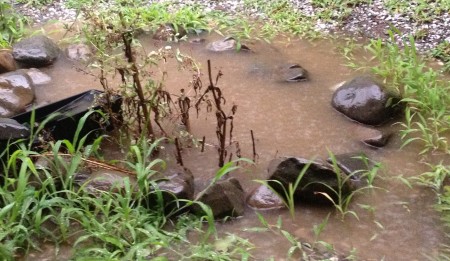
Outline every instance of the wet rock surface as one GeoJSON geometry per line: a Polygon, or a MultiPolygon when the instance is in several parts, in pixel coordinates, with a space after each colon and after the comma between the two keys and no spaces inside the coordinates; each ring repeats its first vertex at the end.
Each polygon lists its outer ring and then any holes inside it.
{"type": "Polygon", "coordinates": [[[28,75],[29,76],[31,80],[33,85],[41,85],[46,84],[51,82],[51,77],[47,74],[36,68],[31,68],[29,69],[22,69],[17,71],[28,75]]]}
{"type": "Polygon", "coordinates": [[[242,50],[246,51],[251,50],[245,45],[240,45],[240,48],[238,48],[238,44],[236,40],[235,39],[231,37],[227,37],[222,40],[215,41],[210,43],[206,46],[207,50],[214,52],[221,52],[242,50]]]}
{"type": "Polygon", "coordinates": [[[327,162],[333,165],[333,159],[336,165],[347,175],[351,175],[349,178],[358,183],[361,183],[363,176],[375,166],[375,164],[372,160],[367,157],[367,155],[362,152],[352,152],[354,153],[349,153],[334,155],[334,159],[328,157],[327,162]]]}
{"type": "Polygon", "coordinates": [[[84,44],[70,44],[65,50],[66,56],[70,59],[76,61],[87,61],[91,58],[93,54],[88,45],[84,44]]]}
{"type": "Polygon", "coordinates": [[[16,66],[15,61],[12,55],[12,52],[8,50],[0,50],[0,73],[10,72],[16,70],[16,66]]]}
{"type": "Polygon", "coordinates": [[[389,131],[383,131],[376,129],[375,128],[358,124],[353,130],[352,134],[353,134],[355,138],[359,140],[366,145],[375,148],[380,148],[386,146],[393,135],[393,133],[389,131]]]}
{"type": "Polygon", "coordinates": [[[278,76],[279,74],[280,80],[282,80],[288,82],[297,82],[306,81],[308,78],[308,73],[303,67],[298,64],[285,64],[287,65],[282,65],[277,67],[276,72],[278,76]]]}
{"type": "Polygon", "coordinates": [[[45,36],[40,35],[36,36],[33,36],[22,40],[13,45],[13,56],[16,61],[21,63],[26,67],[42,67],[47,66],[51,64],[56,60],[60,53],[59,47],[49,38],[45,36]]]}
{"type": "Polygon", "coordinates": [[[274,79],[279,82],[302,82],[308,80],[308,71],[300,65],[296,63],[289,63],[281,62],[278,64],[272,65],[256,62],[250,69],[249,73],[256,76],[270,79],[274,79]]]}
{"type": "MultiPolygon", "coordinates": [[[[134,195],[137,195],[138,188],[137,179],[135,174],[126,172],[121,170],[98,168],[95,169],[85,168],[75,175],[75,182],[78,186],[83,188],[89,195],[98,196],[103,192],[112,192],[116,193],[120,192],[124,192],[126,188],[125,183],[127,178],[129,181],[130,187],[134,195]]],[[[194,193],[194,180],[192,173],[187,169],[179,167],[172,167],[160,174],[150,176],[153,183],[149,181],[150,184],[162,192],[162,195],[164,202],[166,208],[174,209],[173,202],[176,199],[183,199],[192,200],[194,193]]],[[[157,200],[157,193],[150,193],[148,199],[151,204],[156,204],[157,200]]]]}
{"type": "MultiPolygon", "coordinates": [[[[366,171],[370,169],[373,165],[372,160],[368,159],[367,155],[362,152],[353,152],[355,153],[350,153],[340,154],[334,155],[334,159],[339,168],[345,172],[348,175],[354,172],[361,171],[366,171]]],[[[332,163],[333,159],[328,157],[327,162],[332,163]]]]}
{"type": "Polygon", "coordinates": [[[183,199],[192,200],[194,195],[194,177],[188,169],[179,167],[171,167],[163,173],[164,178],[159,181],[157,181],[157,185],[160,190],[167,192],[164,195],[165,202],[170,202],[176,199],[183,199]]]}
{"type": "Polygon", "coordinates": [[[393,135],[391,132],[379,132],[381,133],[377,135],[366,139],[362,140],[363,143],[369,146],[376,148],[380,148],[386,146],[393,135]]]}
{"type": "MultiPolygon", "coordinates": [[[[198,200],[203,203],[210,207],[212,211],[215,218],[236,217],[244,215],[245,205],[245,194],[238,180],[234,178],[230,178],[226,180],[218,181],[202,194],[198,200]]],[[[194,211],[198,213],[203,213],[199,206],[194,206],[194,211]]]]}
{"type": "Polygon", "coordinates": [[[251,207],[255,209],[265,210],[276,209],[280,209],[285,207],[285,205],[282,200],[275,192],[264,185],[261,185],[253,191],[247,201],[247,204],[251,207]]]}
{"type": "Polygon", "coordinates": [[[6,118],[0,118],[0,140],[2,141],[11,139],[15,139],[26,138],[30,136],[30,129],[25,126],[12,119],[6,118]]]}
{"type": "Polygon", "coordinates": [[[334,92],[332,99],[332,106],[338,111],[342,113],[349,118],[358,122],[370,125],[380,125],[391,119],[399,113],[401,107],[398,103],[400,98],[387,91],[384,86],[378,83],[368,76],[359,76],[345,83],[334,92]]]}
{"type": "Polygon", "coordinates": [[[9,117],[15,114],[25,111],[26,106],[32,102],[34,98],[34,86],[29,76],[21,72],[14,71],[14,72],[7,73],[0,75],[0,117],[9,117]]]}
{"type": "Polygon", "coordinates": [[[102,192],[119,192],[125,190],[125,179],[128,179],[132,188],[136,188],[136,178],[126,173],[117,170],[103,169],[92,170],[90,169],[85,169],[76,174],[74,179],[76,184],[84,189],[88,193],[92,195],[100,196],[102,192]]]}
{"type": "MultiPolygon", "coordinates": [[[[332,166],[324,162],[316,161],[311,162],[311,161],[303,158],[291,157],[283,157],[272,160],[269,165],[269,174],[268,183],[279,193],[283,195],[284,191],[278,182],[269,181],[274,180],[280,182],[286,191],[290,183],[294,184],[299,176],[304,167],[310,164],[308,168],[302,177],[294,195],[304,201],[312,203],[324,203],[329,201],[321,193],[326,193],[332,198],[336,197],[335,191],[343,190],[342,191],[344,195],[351,191],[353,185],[348,182],[344,182],[343,184],[339,184],[337,175],[343,175],[340,173],[336,173],[332,168],[332,166]]],[[[345,180],[345,176],[341,176],[341,180],[345,180]]]]}
{"type": "Polygon", "coordinates": [[[196,44],[197,45],[202,44],[206,42],[206,39],[202,38],[194,38],[188,41],[192,44],[196,44]]]}

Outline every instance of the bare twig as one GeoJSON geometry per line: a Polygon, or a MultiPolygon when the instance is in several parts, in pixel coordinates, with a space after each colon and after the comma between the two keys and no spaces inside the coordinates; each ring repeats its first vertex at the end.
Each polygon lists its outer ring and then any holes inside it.
{"type": "Polygon", "coordinates": [[[253,162],[256,162],[256,158],[257,156],[255,142],[253,130],[249,131],[251,132],[252,145],[253,151],[253,162]]]}
{"type": "MultiPolygon", "coordinates": [[[[119,167],[103,162],[90,158],[81,158],[81,160],[92,166],[94,166],[105,169],[117,171],[127,174],[132,175],[136,175],[136,173],[123,168],[119,167]]],[[[34,158],[41,157],[47,157],[56,156],[52,153],[44,153],[43,154],[35,155],[30,156],[34,158]]],[[[66,157],[72,157],[73,155],[71,154],[61,153],[56,154],[59,156],[66,157]]]]}
{"type": "MultiPolygon", "coordinates": [[[[129,30],[122,34],[122,40],[124,44],[124,53],[129,63],[132,74],[133,82],[133,86],[138,96],[139,100],[139,106],[142,110],[144,118],[146,125],[146,129],[149,135],[153,140],[154,136],[154,133],[151,121],[150,114],[149,110],[147,106],[142,84],[140,79],[140,75],[135,55],[133,53],[132,46],[133,32],[129,30]]],[[[123,26],[126,30],[125,20],[124,22],[123,14],[119,13],[123,26]]]]}
{"type": "Polygon", "coordinates": [[[178,138],[175,138],[175,142],[176,150],[177,154],[176,155],[177,163],[182,166],[184,166],[181,153],[181,147],[180,147],[178,138]]]}
{"type": "Polygon", "coordinates": [[[201,152],[204,152],[205,144],[205,138],[207,137],[203,136],[202,143],[201,152]]]}

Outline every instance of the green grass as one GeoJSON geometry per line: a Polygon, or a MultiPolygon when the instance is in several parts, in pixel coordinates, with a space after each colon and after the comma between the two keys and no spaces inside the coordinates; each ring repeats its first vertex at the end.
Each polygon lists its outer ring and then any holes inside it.
{"type": "Polygon", "coordinates": [[[443,70],[443,71],[448,72],[450,72],[450,42],[446,41],[443,41],[431,51],[431,56],[436,58],[440,60],[444,63],[443,70]]]}
{"type": "MultiPolygon", "coordinates": [[[[20,143],[18,149],[11,144],[3,153],[3,165],[4,175],[2,175],[3,182],[0,186],[0,260],[14,260],[19,256],[25,255],[31,250],[40,248],[39,242],[52,242],[57,246],[61,244],[72,244],[78,250],[73,252],[72,260],[85,260],[94,258],[104,260],[146,260],[150,257],[157,257],[161,260],[225,260],[246,259],[249,255],[248,251],[252,246],[247,241],[236,236],[219,237],[215,231],[214,219],[207,206],[201,205],[205,210],[205,216],[199,217],[187,213],[177,217],[169,218],[165,212],[161,192],[153,186],[151,179],[157,165],[165,164],[161,159],[149,159],[158,142],[150,143],[146,140],[130,147],[133,156],[126,163],[131,171],[135,172],[137,177],[137,187],[133,186],[129,179],[124,179],[123,185],[119,189],[92,194],[74,182],[75,174],[85,167],[87,158],[93,155],[99,147],[85,144],[86,137],[79,137],[82,125],[91,112],[84,116],[78,126],[76,134],[72,141],[64,140],[50,143],[50,150],[46,153],[38,153],[31,150],[24,143],[20,143]],[[35,159],[44,158],[51,164],[45,168],[35,166],[35,159]],[[192,241],[188,236],[193,233],[198,233],[201,239],[192,241]],[[229,238],[225,246],[216,244],[225,238],[229,238]]],[[[217,175],[227,173],[228,164],[217,175]]],[[[99,137],[93,144],[98,144],[103,137],[99,137]]]]}
{"type": "MultiPolygon", "coordinates": [[[[405,106],[404,120],[398,123],[403,127],[400,133],[403,143],[402,149],[408,149],[408,144],[417,143],[423,148],[420,152],[424,158],[434,154],[442,155],[448,158],[450,154],[449,140],[450,126],[450,88],[449,81],[442,77],[439,72],[427,66],[426,57],[419,56],[415,44],[415,40],[413,36],[403,42],[403,48],[394,43],[396,29],[389,32],[390,37],[388,43],[381,40],[371,40],[366,49],[372,56],[372,62],[375,61],[375,66],[371,66],[371,72],[383,79],[387,87],[402,95],[405,106]]],[[[430,187],[437,193],[438,199],[437,208],[441,210],[444,224],[450,227],[450,221],[448,209],[450,208],[449,191],[450,166],[448,162],[428,163],[429,171],[412,178],[418,184],[430,187]]],[[[445,57],[446,47],[444,45],[434,52],[435,56],[445,57]]],[[[444,253],[442,259],[449,260],[448,256],[444,253]]]]}
{"type": "Polygon", "coordinates": [[[424,148],[422,153],[439,150],[447,154],[450,153],[447,134],[450,130],[450,87],[447,81],[441,78],[438,72],[428,67],[425,62],[417,53],[413,36],[403,43],[403,49],[394,43],[394,31],[390,31],[390,38],[391,42],[383,43],[381,39],[376,40],[372,40],[366,48],[376,62],[376,65],[371,67],[372,72],[382,78],[388,87],[401,94],[403,98],[402,102],[406,104],[405,115],[405,121],[401,124],[403,127],[402,136],[405,145],[415,141],[421,142],[424,148]]]}

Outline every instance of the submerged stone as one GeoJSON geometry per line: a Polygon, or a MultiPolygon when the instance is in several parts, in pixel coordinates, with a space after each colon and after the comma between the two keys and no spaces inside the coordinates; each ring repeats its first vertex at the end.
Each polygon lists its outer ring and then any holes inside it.
{"type": "Polygon", "coordinates": [[[47,37],[42,35],[34,36],[22,40],[13,45],[13,56],[15,60],[19,62],[28,67],[40,67],[47,66],[51,64],[56,60],[60,53],[60,49],[51,39],[47,37]]]}
{"type": "Polygon", "coordinates": [[[284,208],[285,206],[282,199],[272,190],[266,186],[265,185],[261,185],[251,193],[251,194],[247,201],[247,204],[251,207],[255,209],[264,210],[277,209],[284,208]]]}
{"type": "Polygon", "coordinates": [[[335,109],[351,119],[369,125],[379,125],[389,120],[398,114],[401,108],[399,104],[400,98],[387,90],[384,86],[378,83],[368,76],[359,76],[341,86],[334,92],[332,100],[332,105],[335,109]]]}
{"type": "Polygon", "coordinates": [[[279,82],[300,82],[308,80],[308,71],[298,64],[296,63],[286,63],[282,62],[277,64],[267,64],[256,62],[251,67],[249,71],[250,73],[259,77],[263,77],[271,80],[273,79],[279,82]]]}
{"type": "MultiPolygon", "coordinates": [[[[232,37],[228,37],[221,40],[215,41],[208,44],[206,47],[209,51],[218,52],[222,52],[234,50],[238,50],[238,45],[237,41],[233,38],[232,37]]],[[[246,45],[241,44],[239,50],[243,50],[247,51],[251,49],[246,46],[246,45]]]]}
{"type": "Polygon", "coordinates": [[[189,43],[194,44],[201,44],[205,43],[206,39],[202,38],[196,38],[189,40],[189,43]]]}
{"type": "Polygon", "coordinates": [[[92,56],[92,52],[87,44],[70,44],[66,49],[66,55],[69,59],[77,61],[88,61],[92,56]]]}
{"type": "MultiPolygon", "coordinates": [[[[338,167],[347,175],[354,174],[357,172],[361,172],[366,171],[373,167],[373,162],[369,159],[368,159],[367,155],[362,152],[353,152],[355,153],[350,153],[340,154],[334,155],[334,159],[338,167]]],[[[333,163],[333,159],[331,157],[326,160],[331,164],[333,163]]]]}
{"type": "Polygon", "coordinates": [[[302,67],[298,64],[285,64],[287,65],[282,65],[278,67],[276,71],[281,79],[282,80],[288,82],[299,82],[308,80],[308,72],[302,67]]]}
{"type": "Polygon", "coordinates": [[[376,129],[372,127],[366,126],[360,124],[358,124],[354,127],[356,128],[352,128],[352,136],[356,139],[369,146],[379,148],[385,146],[388,142],[389,140],[392,136],[392,132],[387,132],[376,129]]]}
{"type": "Polygon", "coordinates": [[[186,168],[177,167],[175,168],[170,168],[163,173],[164,178],[156,181],[158,189],[165,192],[164,198],[167,203],[172,201],[176,199],[182,199],[193,200],[194,192],[194,177],[190,171],[186,168]]]}
{"type": "Polygon", "coordinates": [[[91,172],[87,171],[81,172],[76,175],[75,180],[85,191],[92,195],[100,196],[102,192],[119,192],[125,190],[125,179],[128,180],[133,191],[137,188],[137,182],[135,177],[121,171],[115,170],[104,169],[100,168],[91,172]]]}
{"type": "MultiPolygon", "coordinates": [[[[188,169],[176,167],[170,168],[162,173],[156,173],[150,176],[148,183],[151,186],[148,194],[142,194],[140,200],[144,200],[149,203],[148,207],[152,207],[157,204],[159,195],[161,195],[165,209],[169,212],[180,206],[186,204],[182,202],[176,202],[177,199],[193,200],[194,188],[193,175],[188,169]],[[155,193],[157,190],[163,194],[155,193]]],[[[127,188],[126,183],[129,182],[129,188],[133,197],[137,197],[139,189],[136,176],[125,171],[110,169],[98,168],[94,170],[90,169],[84,169],[75,175],[75,183],[81,188],[89,194],[98,197],[104,192],[124,193],[127,188]]]]}
{"type": "MultiPolygon", "coordinates": [[[[235,217],[242,216],[244,212],[245,208],[245,194],[238,180],[234,178],[230,178],[226,180],[218,181],[200,196],[199,201],[210,207],[212,211],[215,218],[235,217]]],[[[194,206],[194,211],[198,213],[203,213],[203,210],[198,206],[194,206]]]]}
{"type": "Polygon", "coordinates": [[[51,77],[47,74],[36,68],[32,68],[28,69],[23,69],[19,70],[19,71],[24,73],[27,74],[30,78],[34,86],[35,85],[42,85],[51,82],[51,77]]]}
{"type": "Polygon", "coordinates": [[[381,133],[377,135],[363,140],[361,141],[365,144],[372,147],[379,148],[384,147],[389,141],[392,136],[392,133],[379,132],[381,133]]]}
{"type": "MultiPolygon", "coordinates": [[[[368,158],[366,154],[362,152],[355,152],[351,153],[347,153],[334,155],[334,159],[335,163],[345,174],[350,176],[350,178],[353,182],[352,184],[361,186],[365,183],[364,179],[367,173],[373,169],[376,165],[374,161],[368,158]]],[[[331,157],[326,160],[331,164],[333,164],[333,160],[331,157]]]]}

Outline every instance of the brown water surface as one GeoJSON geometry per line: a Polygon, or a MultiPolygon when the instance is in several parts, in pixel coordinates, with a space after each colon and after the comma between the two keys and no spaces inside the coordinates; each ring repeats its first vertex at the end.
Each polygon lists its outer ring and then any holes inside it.
{"type": "MultiPolygon", "coordinates": [[[[270,160],[277,156],[290,156],[326,158],[328,149],[335,154],[362,151],[371,158],[382,163],[384,167],[375,183],[380,189],[367,190],[355,197],[349,208],[357,214],[359,220],[348,214],[344,219],[333,209],[299,205],[295,212],[295,218],[291,218],[287,210],[260,212],[270,224],[275,224],[280,215],[284,229],[300,239],[311,243],[314,239],[313,226],[321,222],[331,212],[328,224],[319,239],[334,245],[338,252],[346,254],[355,249],[358,260],[424,260],[426,256],[435,256],[444,239],[438,213],[434,212],[435,195],[428,189],[416,186],[412,190],[398,180],[397,176],[410,177],[428,171],[418,154],[420,148],[412,145],[400,150],[401,142],[396,134],[387,147],[375,150],[363,145],[358,138],[358,124],[349,120],[333,109],[330,104],[334,86],[358,74],[344,66],[345,61],[334,49],[335,44],[327,41],[311,42],[300,40],[276,41],[271,44],[256,42],[249,45],[253,52],[239,52],[213,53],[206,50],[205,45],[220,36],[207,36],[204,44],[191,44],[187,42],[169,44],[196,59],[201,65],[202,71],[206,74],[206,63],[209,58],[212,62],[214,75],[219,69],[224,73],[218,84],[227,100],[227,112],[233,103],[238,105],[235,121],[233,139],[239,142],[244,157],[252,157],[251,129],[255,134],[258,157],[256,166],[248,167],[233,175],[239,179],[248,194],[258,185],[252,180],[267,178],[265,171],[270,160]],[[288,61],[298,63],[309,71],[310,81],[297,83],[284,83],[276,80],[278,75],[266,69],[288,61]],[[370,205],[374,211],[364,210],[360,205],[370,205]]],[[[252,253],[255,260],[266,260],[272,257],[276,260],[286,260],[290,243],[281,236],[270,232],[262,233],[243,231],[249,228],[261,226],[254,210],[248,208],[244,217],[218,226],[220,231],[234,233],[250,240],[257,247],[252,253]]],[[[205,136],[208,145],[204,154],[197,149],[186,150],[183,156],[185,165],[189,167],[197,178],[198,187],[207,182],[217,168],[217,155],[212,145],[216,144],[214,115],[202,113],[198,118],[193,111],[191,115],[192,133],[198,140],[205,136]]],[[[53,83],[42,87],[37,93],[37,103],[53,101],[92,88],[101,88],[96,78],[75,70],[75,65],[62,58],[54,66],[44,69],[53,79],[53,83]]],[[[169,62],[167,68],[169,75],[165,85],[171,93],[177,94],[181,88],[188,88],[187,82],[192,78],[189,72],[177,71],[175,63],[169,62]]],[[[147,53],[166,44],[143,38],[142,42],[147,53]]],[[[399,128],[388,125],[379,128],[387,130],[399,128]]],[[[206,75],[202,78],[205,89],[208,83],[206,75]]]]}

